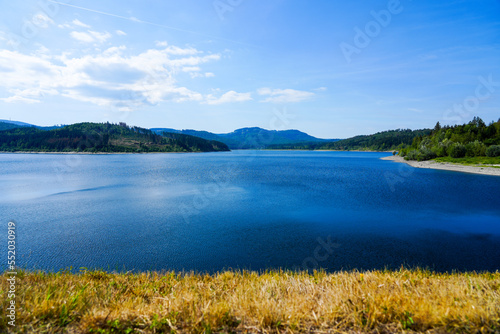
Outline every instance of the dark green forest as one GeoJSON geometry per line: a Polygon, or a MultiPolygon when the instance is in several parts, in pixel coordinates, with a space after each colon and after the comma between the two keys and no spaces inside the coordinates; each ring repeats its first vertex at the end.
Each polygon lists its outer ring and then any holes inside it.
{"type": "Polygon", "coordinates": [[[125,124],[97,123],[79,123],[60,128],[49,130],[43,130],[33,127],[21,127],[0,131],[0,151],[7,152],[80,152],[95,153],[106,152],[113,153],[117,152],[134,153],[163,152],[201,152],[228,151],[229,149],[226,144],[216,141],[211,141],[187,135],[171,133],[157,134],[150,130],[125,124]]]}
{"type": "Polygon", "coordinates": [[[333,142],[323,143],[313,142],[282,145],[271,145],[269,149],[284,149],[321,150],[362,150],[381,151],[396,150],[412,144],[415,137],[427,135],[431,133],[430,129],[417,130],[401,129],[393,130],[381,132],[371,135],[362,135],[333,142]]]}
{"type": "Polygon", "coordinates": [[[399,154],[407,160],[416,160],[421,161],[428,160],[440,157],[460,158],[469,157],[500,157],[500,119],[496,122],[492,122],[487,125],[480,117],[474,117],[474,119],[467,124],[451,126],[441,126],[439,121],[430,134],[423,136],[419,136],[415,137],[410,145],[400,150],[399,154]]]}

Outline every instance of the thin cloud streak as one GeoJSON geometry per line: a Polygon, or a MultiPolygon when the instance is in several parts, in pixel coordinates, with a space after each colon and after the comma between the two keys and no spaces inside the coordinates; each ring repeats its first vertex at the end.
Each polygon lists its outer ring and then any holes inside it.
{"type": "Polygon", "coordinates": [[[137,23],[141,23],[154,26],[186,33],[192,34],[200,36],[218,40],[246,46],[254,48],[261,48],[258,46],[254,45],[233,40],[223,38],[215,36],[208,35],[193,31],[178,28],[147,21],[141,20],[137,18],[133,17],[127,17],[110,13],[100,11],[92,9],[60,2],[52,0],[47,0],[48,1],[60,5],[74,8],[82,10],[122,19],[137,23]]]}

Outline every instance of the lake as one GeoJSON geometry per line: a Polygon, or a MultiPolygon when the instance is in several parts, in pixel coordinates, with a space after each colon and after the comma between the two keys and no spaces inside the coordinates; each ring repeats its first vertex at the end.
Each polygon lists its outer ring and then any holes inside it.
{"type": "MultiPolygon", "coordinates": [[[[463,270],[500,270],[500,177],[413,168],[406,165],[380,159],[389,153],[348,152],[235,151],[220,153],[187,154],[97,155],[17,154],[0,154],[0,195],[1,243],[7,248],[7,224],[11,219],[17,226],[17,264],[23,268],[55,271],[63,269],[97,268],[113,271],[179,270],[212,272],[230,268],[258,270],[274,268],[334,271],[344,269],[376,269],[421,266],[440,271],[463,270]]],[[[3,271],[6,267],[6,259],[0,266],[3,271]]]]}

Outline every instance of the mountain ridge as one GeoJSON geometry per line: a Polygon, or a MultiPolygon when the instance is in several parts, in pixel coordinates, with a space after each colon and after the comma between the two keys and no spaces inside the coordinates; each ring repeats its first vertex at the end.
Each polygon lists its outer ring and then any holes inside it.
{"type": "MultiPolygon", "coordinates": [[[[235,130],[229,133],[215,133],[203,130],[185,129],[181,130],[170,128],[149,128],[153,133],[161,135],[165,133],[171,133],[192,136],[211,141],[217,141],[226,144],[231,149],[265,149],[273,145],[283,145],[313,143],[326,143],[338,141],[340,139],[325,139],[317,138],[306,133],[296,129],[282,130],[269,130],[258,127],[243,127],[235,130]]],[[[49,126],[45,127],[18,121],[4,120],[0,120],[0,131],[8,130],[18,128],[35,128],[41,130],[52,130],[66,127],[71,125],[49,126]]]]}
{"type": "Polygon", "coordinates": [[[179,130],[168,128],[151,128],[151,130],[157,133],[168,132],[172,132],[200,137],[204,139],[220,141],[228,145],[230,149],[264,149],[274,145],[284,145],[310,142],[319,143],[334,142],[340,139],[322,139],[314,137],[306,133],[296,129],[284,130],[269,130],[258,127],[244,127],[229,133],[214,133],[207,131],[203,131],[188,129],[179,130]]]}

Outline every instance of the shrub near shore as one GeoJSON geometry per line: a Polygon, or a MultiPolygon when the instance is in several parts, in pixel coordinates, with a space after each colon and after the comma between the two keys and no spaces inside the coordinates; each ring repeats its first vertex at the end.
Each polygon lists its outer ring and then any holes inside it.
{"type": "MultiPolygon", "coordinates": [[[[402,269],[397,271],[340,272],[336,273],[314,272],[271,271],[260,273],[241,271],[227,271],[211,275],[187,273],[109,273],[101,271],[86,271],[76,274],[68,272],[51,273],[23,271],[19,273],[17,297],[18,315],[16,328],[9,327],[3,315],[0,321],[0,332],[55,333],[63,332],[78,333],[161,333],[266,332],[276,333],[289,332],[409,332],[496,333],[500,332],[500,273],[438,273],[420,269],[410,270],[402,269]]],[[[1,311],[4,315],[8,302],[6,295],[6,274],[1,279],[1,311]]]]}

